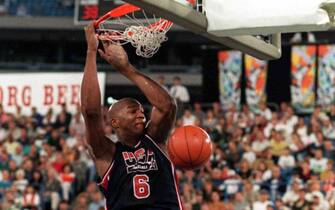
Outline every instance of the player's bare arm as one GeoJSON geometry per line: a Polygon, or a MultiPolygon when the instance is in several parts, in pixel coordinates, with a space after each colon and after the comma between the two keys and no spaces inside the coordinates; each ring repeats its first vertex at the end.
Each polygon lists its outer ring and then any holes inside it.
{"type": "Polygon", "coordinates": [[[96,37],[93,25],[92,23],[85,28],[85,35],[87,43],[87,50],[86,61],[84,70],[84,74],[81,87],[81,100],[82,112],[85,120],[86,130],[86,138],[88,149],[95,162],[98,174],[102,177],[107,170],[113,160],[113,158],[115,147],[114,143],[106,138],[104,134],[103,123],[103,119],[101,109],[101,95],[98,80],[96,61],[96,58],[98,46],[98,41],[96,37]]]}
{"type": "Polygon", "coordinates": [[[156,142],[164,145],[166,141],[169,133],[174,124],[176,115],[176,104],[174,99],[170,96],[168,92],[164,89],[157,83],[145,75],[140,72],[133,66],[129,62],[128,57],[122,46],[108,44],[104,43],[104,51],[99,50],[100,55],[109,63],[113,65],[118,71],[138,86],[145,95],[153,107],[151,112],[150,121],[147,130],[148,135],[150,135],[156,142]]]}

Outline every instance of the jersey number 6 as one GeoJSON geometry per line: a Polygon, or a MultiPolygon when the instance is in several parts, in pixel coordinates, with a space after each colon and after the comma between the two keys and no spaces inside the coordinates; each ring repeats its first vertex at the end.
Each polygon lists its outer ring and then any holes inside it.
{"type": "Polygon", "coordinates": [[[134,195],[137,199],[141,199],[148,198],[150,194],[150,185],[148,184],[149,180],[149,177],[146,175],[135,175],[133,178],[133,185],[134,195]]]}

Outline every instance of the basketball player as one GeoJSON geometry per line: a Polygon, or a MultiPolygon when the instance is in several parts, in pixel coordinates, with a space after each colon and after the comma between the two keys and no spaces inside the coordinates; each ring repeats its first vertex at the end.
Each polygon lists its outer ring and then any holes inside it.
{"type": "Polygon", "coordinates": [[[178,210],[182,208],[176,184],[174,168],[166,154],[166,140],[175,121],[176,109],[176,103],[164,88],[145,75],[138,71],[130,64],[126,53],[121,46],[104,43],[104,50],[98,50],[98,42],[93,25],[89,24],[85,29],[87,44],[87,54],[81,90],[81,103],[87,131],[87,141],[90,153],[94,160],[98,174],[102,180],[98,184],[106,199],[106,209],[111,210],[178,210]],[[117,135],[119,141],[114,143],[104,135],[103,118],[101,111],[101,99],[97,75],[96,58],[97,50],[100,56],[113,66],[114,68],[140,88],[153,107],[151,112],[150,121],[146,121],[142,105],[137,100],[130,98],[124,98],[113,104],[108,111],[110,122],[117,135]]]}

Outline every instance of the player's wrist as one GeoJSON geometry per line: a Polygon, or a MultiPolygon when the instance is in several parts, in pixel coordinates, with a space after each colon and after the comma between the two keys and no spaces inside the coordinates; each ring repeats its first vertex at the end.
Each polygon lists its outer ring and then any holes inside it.
{"type": "Polygon", "coordinates": [[[118,69],[120,73],[124,75],[125,76],[129,76],[133,74],[135,72],[133,66],[129,63],[126,65],[120,66],[118,69]]]}
{"type": "Polygon", "coordinates": [[[98,50],[98,43],[93,43],[89,42],[88,44],[87,42],[87,52],[97,52],[98,50]]]}
{"type": "Polygon", "coordinates": [[[97,48],[87,48],[87,54],[92,53],[97,53],[97,48]]]}

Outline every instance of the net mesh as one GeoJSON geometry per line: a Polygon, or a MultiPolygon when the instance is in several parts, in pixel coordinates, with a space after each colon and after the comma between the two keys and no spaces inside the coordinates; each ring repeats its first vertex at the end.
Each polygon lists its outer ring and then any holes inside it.
{"type": "Polygon", "coordinates": [[[102,22],[97,30],[98,34],[98,38],[103,41],[108,41],[112,43],[121,45],[129,43],[136,48],[136,54],[143,57],[148,58],[152,57],[159,49],[162,43],[168,40],[166,35],[167,31],[171,28],[172,22],[161,18],[157,18],[153,15],[153,17],[149,19],[146,13],[143,10],[135,12],[132,12],[131,15],[127,14],[121,18],[110,18],[102,22]],[[140,17],[136,16],[139,12],[141,15],[140,17]]]}

